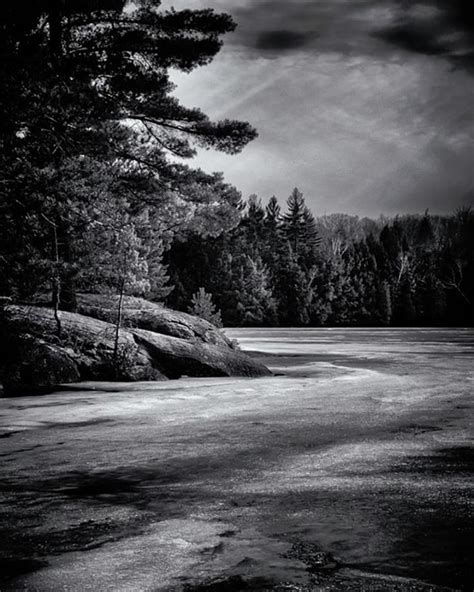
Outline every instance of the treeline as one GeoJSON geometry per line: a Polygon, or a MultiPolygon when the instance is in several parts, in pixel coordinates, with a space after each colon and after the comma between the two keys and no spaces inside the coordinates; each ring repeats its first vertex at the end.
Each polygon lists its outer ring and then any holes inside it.
{"type": "Polygon", "coordinates": [[[216,238],[191,235],[175,241],[166,256],[170,280],[174,287],[168,297],[168,303],[179,309],[212,311],[210,295],[226,326],[403,326],[472,325],[474,293],[474,213],[469,209],[461,209],[451,216],[425,215],[407,215],[375,220],[340,214],[329,215],[315,218],[305,203],[303,195],[296,188],[289,198],[283,212],[275,196],[265,205],[254,195],[242,206],[240,223],[233,229],[216,238]]]}

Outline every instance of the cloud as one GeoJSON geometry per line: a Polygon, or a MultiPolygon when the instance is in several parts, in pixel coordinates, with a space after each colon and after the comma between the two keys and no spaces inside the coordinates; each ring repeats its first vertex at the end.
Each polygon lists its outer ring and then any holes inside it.
{"type": "Polygon", "coordinates": [[[381,27],[374,32],[375,36],[396,46],[413,52],[428,55],[440,55],[468,69],[474,70],[474,4],[468,0],[431,0],[431,4],[425,0],[398,7],[397,18],[387,26],[381,27]]]}
{"type": "Polygon", "coordinates": [[[258,49],[266,51],[269,50],[286,51],[298,49],[305,47],[315,36],[315,33],[286,30],[275,30],[271,31],[265,31],[259,34],[256,41],[255,46],[258,49]]]}
{"type": "Polygon", "coordinates": [[[238,25],[236,32],[228,36],[225,41],[227,47],[231,46],[249,54],[273,57],[277,52],[304,51],[312,55],[335,52],[344,55],[396,55],[401,50],[447,58],[465,68],[474,70],[474,0],[163,0],[163,9],[175,5],[177,9],[204,6],[231,13],[238,25]]]}
{"type": "Polygon", "coordinates": [[[173,5],[178,9],[203,6],[230,13],[237,23],[237,30],[225,38],[226,51],[231,47],[252,56],[263,56],[267,58],[280,51],[286,53],[293,50],[303,50],[309,54],[331,53],[335,52],[355,54],[373,53],[373,49],[385,44],[369,35],[370,29],[376,23],[383,26],[390,17],[392,0],[164,0],[162,6],[165,10],[173,5]]]}
{"type": "Polygon", "coordinates": [[[373,51],[367,46],[377,45],[368,33],[367,21],[373,20],[369,10],[373,7],[373,0],[334,0],[321,2],[312,0],[257,0],[243,4],[237,3],[228,6],[238,25],[237,30],[229,42],[251,53],[268,57],[269,53],[286,52],[296,50],[304,50],[307,54],[334,53],[365,53],[373,51]]]}

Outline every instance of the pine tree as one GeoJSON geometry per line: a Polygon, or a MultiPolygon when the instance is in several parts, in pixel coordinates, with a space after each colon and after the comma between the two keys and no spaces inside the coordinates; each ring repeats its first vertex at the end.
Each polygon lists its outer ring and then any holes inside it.
{"type": "Polygon", "coordinates": [[[312,277],[307,275],[300,265],[298,258],[293,251],[290,244],[286,243],[279,254],[278,263],[278,267],[276,271],[274,283],[275,287],[274,292],[278,300],[278,317],[284,326],[303,326],[309,323],[311,314],[310,309],[315,292],[315,288],[313,284],[312,277]]]}
{"type": "Polygon", "coordinates": [[[397,288],[397,295],[394,308],[394,320],[397,325],[402,326],[412,326],[416,317],[416,310],[414,300],[414,292],[411,278],[407,275],[397,288]]]}
{"type": "Polygon", "coordinates": [[[318,232],[315,219],[310,209],[306,206],[303,211],[303,222],[304,234],[305,242],[308,247],[316,248],[321,243],[321,239],[318,232]]]}
{"type": "Polygon", "coordinates": [[[417,225],[416,234],[416,242],[420,245],[424,247],[431,246],[435,238],[435,234],[433,224],[430,216],[429,216],[428,209],[417,225]]]}
{"type": "Polygon", "coordinates": [[[308,270],[316,264],[317,251],[321,241],[317,228],[315,218],[307,206],[305,206],[303,212],[303,220],[300,247],[300,254],[301,262],[305,270],[308,270]]]}
{"type": "Polygon", "coordinates": [[[147,258],[147,248],[140,236],[140,230],[137,219],[128,212],[129,205],[124,199],[119,203],[102,201],[102,209],[95,217],[93,212],[89,211],[87,228],[84,229],[81,239],[75,245],[83,266],[78,272],[77,281],[82,290],[90,291],[126,294],[136,296],[144,296],[150,289],[147,258]],[[103,221],[103,217],[107,211],[107,225],[103,221]]]}
{"type": "Polygon", "coordinates": [[[265,209],[265,216],[264,223],[266,228],[274,234],[279,227],[281,222],[281,209],[275,196],[272,196],[269,201],[265,209]]]}
{"type": "Polygon", "coordinates": [[[222,320],[220,311],[217,311],[212,299],[212,295],[206,292],[204,288],[201,287],[192,297],[192,303],[188,310],[190,314],[197,316],[209,322],[217,327],[222,327],[222,320]]]}
{"type": "Polygon", "coordinates": [[[282,245],[282,237],[281,226],[282,222],[281,209],[275,196],[272,196],[265,208],[265,216],[263,222],[263,239],[260,246],[259,253],[272,278],[275,274],[279,251],[282,245]]]}
{"type": "Polygon", "coordinates": [[[287,201],[287,211],[283,217],[283,228],[285,236],[295,254],[299,253],[302,241],[304,240],[305,226],[305,222],[304,218],[305,214],[305,204],[303,194],[295,187],[287,201]]]}
{"type": "MultiPolygon", "coordinates": [[[[232,154],[238,152],[256,133],[248,124],[229,120],[213,123],[200,110],[183,107],[171,94],[173,87],[168,75],[169,67],[189,71],[210,62],[219,49],[221,35],[235,28],[229,16],[208,10],[159,11],[147,0],[138,0],[125,8],[125,1],[111,0],[36,3],[20,0],[0,9],[0,30],[1,74],[0,107],[4,115],[1,122],[0,166],[4,196],[0,222],[16,218],[0,252],[2,267],[14,281],[16,268],[22,265],[16,253],[26,253],[32,235],[36,235],[34,260],[51,260],[51,225],[44,216],[54,224],[58,238],[63,304],[73,308],[75,273],[82,264],[77,258],[76,242],[80,239],[83,225],[82,210],[92,205],[98,192],[94,188],[97,178],[102,192],[125,197],[138,210],[146,205],[160,214],[170,232],[189,222],[195,214],[200,227],[225,225],[239,204],[241,194],[224,183],[221,176],[195,171],[176,161],[175,157],[191,158],[198,147],[213,148],[232,154]],[[8,248],[15,227],[22,226],[24,232],[16,238],[17,250],[8,248]],[[16,219],[28,213],[26,224],[16,219]]],[[[46,276],[36,284],[46,284],[46,276]]]]}
{"type": "Polygon", "coordinates": [[[148,271],[149,288],[145,294],[147,298],[153,301],[161,302],[165,300],[174,288],[170,284],[170,278],[167,267],[163,262],[164,248],[162,241],[154,241],[153,246],[148,249],[146,256],[148,271]]]}
{"type": "Polygon", "coordinates": [[[273,325],[276,320],[276,303],[271,290],[268,271],[259,256],[254,260],[246,254],[238,266],[236,281],[234,287],[238,300],[237,309],[239,317],[238,320],[239,325],[252,326],[273,325]]]}
{"type": "Polygon", "coordinates": [[[382,281],[379,286],[378,293],[378,310],[379,314],[380,322],[383,326],[389,326],[391,322],[392,316],[392,307],[390,289],[389,285],[386,281],[382,281]]]}

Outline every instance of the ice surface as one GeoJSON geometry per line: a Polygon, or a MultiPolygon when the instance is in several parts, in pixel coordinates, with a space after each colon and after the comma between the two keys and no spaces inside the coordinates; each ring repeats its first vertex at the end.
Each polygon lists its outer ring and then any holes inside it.
{"type": "Polygon", "coordinates": [[[319,589],[306,563],[288,554],[293,544],[313,545],[336,556],[343,566],[325,583],[326,589],[401,590],[426,589],[410,580],[364,580],[375,573],[459,587],[469,582],[469,543],[472,536],[472,396],[474,332],[468,329],[301,329],[240,329],[226,331],[282,376],[258,379],[187,379],[166,383],[94,383],[39,398],[0,399],[0,439],[3,478],[1,514],[6,566],[17,578],[6,581],[1,589],[60,590],[176,590],[218,577],[264,578],[319,589]],[[26,573],[30,558],[42,560],[41,569],[26,573]]]}

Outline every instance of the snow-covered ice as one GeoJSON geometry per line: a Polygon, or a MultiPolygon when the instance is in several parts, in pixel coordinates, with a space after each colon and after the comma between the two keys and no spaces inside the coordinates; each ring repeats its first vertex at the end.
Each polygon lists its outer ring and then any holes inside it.
{"type": "Polygon", "coordinates": [[[271,367],[277,376],[259,379],[187,379],[165,383],[93,383],[38,398],[0,399],[0,440],[2,464],[1,513],[4,566],[17,577],[0,583],[1,590],[141,591],[178,590],[217,578],[264,578],[266,582],[291,582],[295,589],[425,590],[421,581],[458,588],[469,585],[469,543],[472,537],[472,404],[474,331],[465,329],[237,329],[227,332],[271,367]],[[303,558],[295,559],[290,550],[295,544],[314,546],[337,557],[341,566],[321,583],[303,558]]]}

